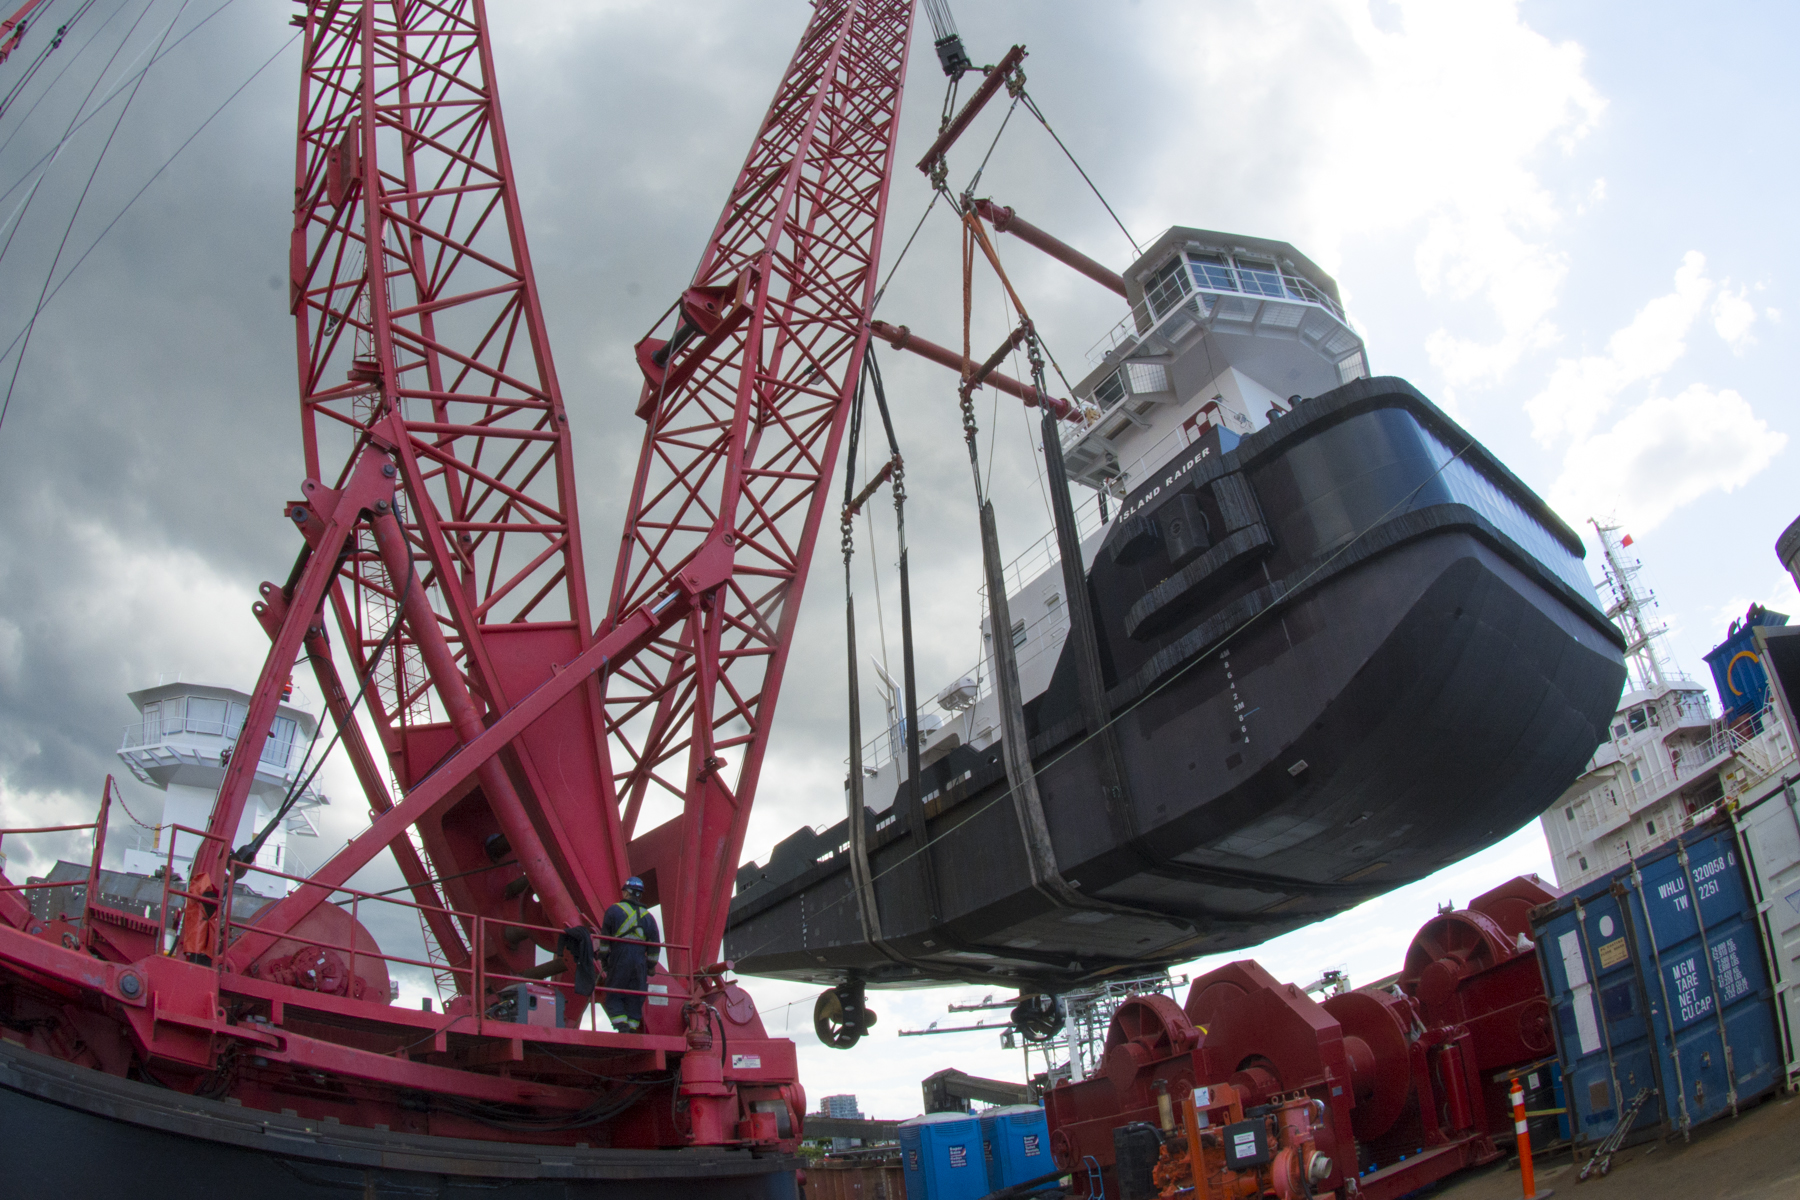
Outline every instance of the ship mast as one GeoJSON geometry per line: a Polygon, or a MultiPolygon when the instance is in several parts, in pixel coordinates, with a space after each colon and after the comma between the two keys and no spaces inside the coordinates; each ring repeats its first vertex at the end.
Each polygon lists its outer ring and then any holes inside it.
{"type": "Polygon", "coordinates": [[[1600,540],[1605,564],[1606,583],[1614,598],[1605,615],[1617,624],[1627,641],[1626,651],[1638,689],[1659,692],[1667,688],[1672,671],[1664,665],[1659,640],[1667,631],[1666,623],[1654,622],[1646,610],[1655,603],[1655,593],[1639,583],[1640,560],[1625,557],[1624,552],[1631,542],[1629,535],[1621,535],[1619,525],[1600,524],[1600,520],[1589,518],[1600,540]]]}

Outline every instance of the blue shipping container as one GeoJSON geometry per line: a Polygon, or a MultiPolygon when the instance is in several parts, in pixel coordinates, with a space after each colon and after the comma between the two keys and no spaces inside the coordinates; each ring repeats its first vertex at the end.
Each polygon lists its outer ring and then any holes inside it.
{"type": "Polygon", "coordinates": [[[990,1193],[979,1124],[974,1116],[964,1113],[932,1113],[900,1123],[898,1130],[907,1200],[978,1200],[990,1193]]]}
{"type": "Polygon", "coordinates": [[[1056,1170],[1050,1155],[1046,1111],[1036,1105],[1013,1105],[986,1110],[978,1115],[990,1191],[1013,1186],[1051,1173],[1056,1170]]]}
{"type": "Polygon", "coordinates": [[[1684,1132],[1773,1088],[1782,1078],[1772,990],[1733,831],[1715,820],[1537,911],[1533,923],[1540,963],[1550,1001],[1570,1114],[1577,1139],[1596,1140],[1608,1134],[1640,1089],[1653,1091],[1633,1124],[1633,1134],[1684,1132]]]}
{"type": "Polygon", "coordinates": [[[1726,723],[1731,724],[1760,711],[1768,702],[1769,685],[1766,670],[1756,650],[1755,629],[1760,626],[1782,627],[1788,623],[1788,615],[1770,611],[1758,605],[1752,605],[1745,616],[1732,622],[1725,640],[1704,656],[1714,678],[1726,723]]]}

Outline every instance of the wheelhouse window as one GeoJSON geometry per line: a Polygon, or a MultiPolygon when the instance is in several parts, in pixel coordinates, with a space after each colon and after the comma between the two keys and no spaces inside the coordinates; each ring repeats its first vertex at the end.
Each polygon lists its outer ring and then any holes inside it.
{"type": "Polygon", "coordinates": [[[226,721],[228,705],[226,700],[191,696],[188,700],[187,725],[190,731],[221,736],[227,732],[226,721]]]}
{"type": "Polygon", "coordinates": [[[1196,285],[1204,289],[1237,291],[1238,287],[1229,263],[1223,255],[1189,252],[1188,259],[1196,285]]]}
{"type": "Polygon", "coordinates": [[[292,719],[278,716],[274,720],[268,740],[260,757],[262,761],[281,769],[288,763],[298,724],[292,719]]]}
{"type": "Polygon", "coordinates": [[[1644,730],[1649,725],[1644,709],[1640,708],[1630,711],[1627,719],[1631,730],[1635,732],[1644,730]]]}
{"type": "Polygon", "coordinates": [[[1284,272],[1281,277],[1284,285],[1290,295],[1324,306],[1327,302],[1323,294],[1313,285],[1299,276],[1284,272]]]}
{"type": "Polygon", "coordinates": [[[185,715],[186,697],[181,697],[165,698],[161,703],[161,734],[166,735],[183,732],[185,728],[185,715]]]}
{"type": "Polygon", "coordinates": [[[1236,259],[1238,277],[1245,292],[1275,297],[1285,296],[1280,274],[1273,263],[1241,258],[1236,259]]]}
{"type": "Polygon", "coordinates": [[[1155,317],[1159,319],[1179,304],[1192,291],[1183,261],[1179,257],[1171,260],[1155,272],[1147,282],[1145,290],[1146,299],[1155,317]]]}

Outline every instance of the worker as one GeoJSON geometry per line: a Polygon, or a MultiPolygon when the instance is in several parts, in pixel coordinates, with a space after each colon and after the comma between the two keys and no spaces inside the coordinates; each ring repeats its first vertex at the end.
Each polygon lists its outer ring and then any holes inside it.
{"type": "Polygon", "coordinates": [[[218,938],[215,918],[218,908],[219,889],[213,884],[209,874],[202,869],[187,890],[187,901],[180,910],[178,942],[179,948],[186,959],[204,966],[212,966],[212,953],[218,938]]]}
{"type": "Polygon", "coordinates": [[[641,878],[633,876],[623,883],[621,900],[608,908],[603,918],[601,933],[605,942],[605,968],[608,987],[603,1006],[617,1032],[637,1033],[643,1030],[642,1017],[649,975],[653,972],[660,954],[660,933],[655,919],[643,904],[644,885],[641,878]]]}

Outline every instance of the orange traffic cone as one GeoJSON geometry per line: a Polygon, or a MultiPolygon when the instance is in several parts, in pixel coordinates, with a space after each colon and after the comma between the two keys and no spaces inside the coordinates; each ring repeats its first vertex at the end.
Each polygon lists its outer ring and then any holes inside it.
{"type": "Polygon", "coordinates": [[[1510,1096],[1512,1105],[1521,1177],[1523,1200],[1544,1200],[1553,1195],[1553,1189],[1538,1191],[1536,1187],[1531,1145],[1522,1086],[1516,1077],[1512,1082],[1510,1096]]]}

